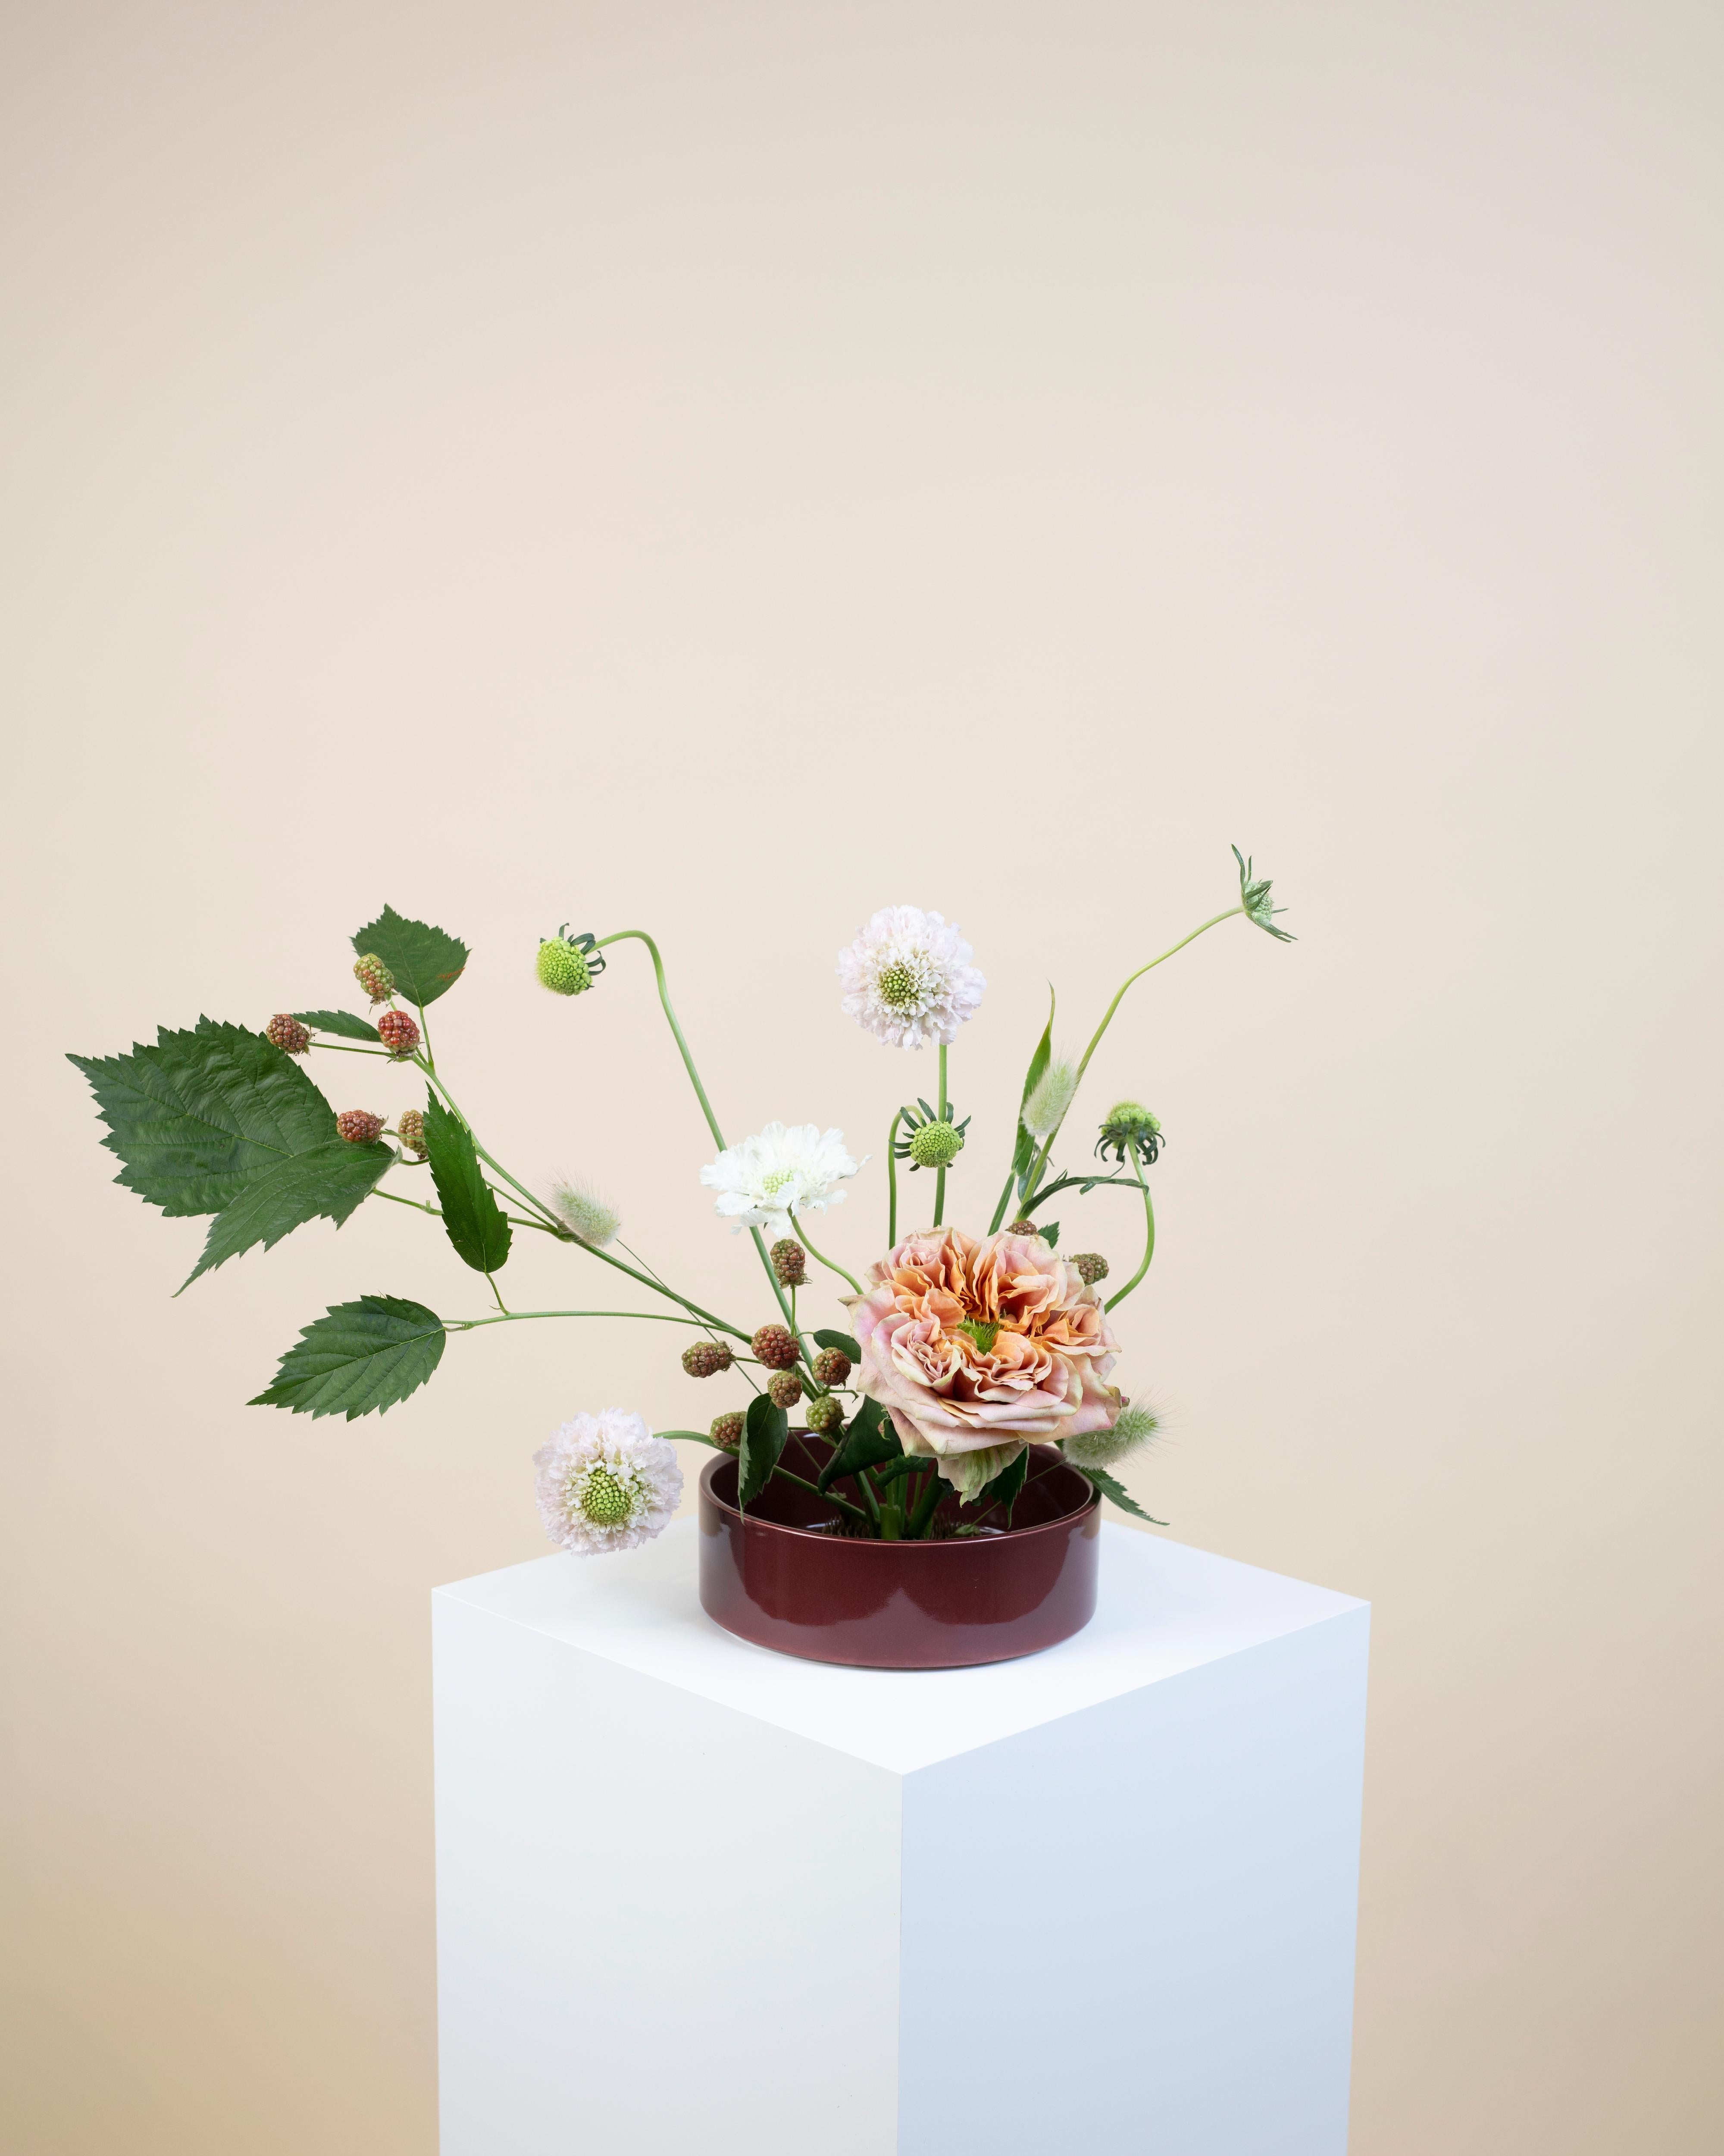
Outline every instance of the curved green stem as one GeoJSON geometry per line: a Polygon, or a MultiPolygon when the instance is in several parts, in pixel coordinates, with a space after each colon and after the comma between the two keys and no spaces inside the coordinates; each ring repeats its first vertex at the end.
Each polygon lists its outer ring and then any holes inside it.
{"type": "Polygon", "coordinates": [[[866,1524],[866,1517],[864,1512],[829,1490],[820,1491],[818,1486],[778,1464],[774,1466],[772,1473],[832,1504],[844,1515],[857,1524],[866,1524]]]}
{"type": "MultiPolygon", "coordinates": [[[[949,1119],[947,1094],[947,1045],[942,1042],[938,1050],[937,1088],[938,1091],[938,1120],[943,1123],[949,1119]]],[[[947,1164],[943,1163],[936,1168],[935,1199],[932,1224],[936,1229],[942,1225],[947,1172],[947,1164]]]]}
{"type": "Polygon", "coordinates": [[[445,1331],[464,1331],[500,1323],[562,1317],[609,1317],[678,1324],[700,1324],[699,1319],[654,1312],[639,1312],[608,1310],[557,1310],[509,1312],[476,1320],[445,1321],[445,1331]]]}
{"type": "Polygon", "coordinates": [[[1106,1301],[1105,1307],[1110,1312],[1140,1284],[1148,1270],[1154,1252],[1156,1235],[1156,1225],[1149,1187],[1134,1151],[1131,1157],[1137,1182],[1142,1190],[1146,1217],[1146,1245],[1143,1256],[1137,1272],[1116,1294],[1106,1301]]]}
{"type": "Polygon", "coordinates": [[[897,1204],[896,1158],[895,1149],[895,1136],[903,1116],[901,1106],[895,1115],[890,1129],[886,1158],[889,1198],[889,1229],[887,1242],[889,1250],[895,1248],[897,1241],[896,1229],[897,1204]]]}
{"type": "Polygon", "coordinates": [[[1044,1204],[1060,1191],[1070,1188],[1089,1188],[1113,1186],[1136,1188],[1137,1184],[1133,1179],[1116,1174],[1090,1176],[1080,1174],[1065,1174],[1043,1187],[1023,1209],[1024,1217],[1029,1217],[1035,1209],[1044,1204]]]}
{"type": "Polygon", "coordinates": [[[1008,1169],[1007,1178],[991,1221],[989,1234],[999,1231],[1015,1182],[1015,1169],[1008,1169]]]}
{"type": "Polygon", "coordinates": [[[803,1224],[793,1211],[789,1215],[793,1232],[811,1255],[829,1270],[846,1280],[859,1296],[866,1293],[860,1283],[845,1269],[829,1259],[813,1245],[803,1224]]]}
{"type": "Polygon", "coordinates": [[[418,1009],[420,1029],[423,1041],[425,1059],[428,1066],[434,1069],[434,1061],[424,1005],[418,1004],[414,1007],[418,1009]]]}
{"type": "MultiPolygon", "coordinates": [[[[1078,1064],[1073,1097],[1091,1059],[1127,990],[1137,980],[1166,961],[1209,929],[1235,915],[1244,915],[1244,905],[1237,905],[1207,921],[1126,978],[1115,995],[1078,1064]]],[[[1027,1187],[1027,1196],[1033,1199],[1060,1125],[1057,1125],[1044,1142],[1034,1163],[1027,1187]]]]}
{"type": "Polygon", "coordinates": [[[313,1048],[332,1052],[340,1052],[376,1056],[381,1055],[393,1060],[398,1060],[388,1050],[344,1045],[339,1043],[314,1040],[310,1045],[313,1048]]]}

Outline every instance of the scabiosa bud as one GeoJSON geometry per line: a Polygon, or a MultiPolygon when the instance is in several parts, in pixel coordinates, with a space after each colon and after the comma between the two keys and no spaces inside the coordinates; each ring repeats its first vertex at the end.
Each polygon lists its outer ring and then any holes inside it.
{"type": "Polygon", "coordinates": [[[1047,1140],[1059,1128],[1074,1099],[1079,1082],[1075,1065],[1064,1060],[1050,1062],[1022,1108],[1022,1120],[1026,1129],[1038,1140],[1047,1140]]]}
{"type": "Polygon", "coordinates": [[[802,1286],[806,1282],[806,1253],[803,1246],[793,1238],[783,1238],[773,1243],[770,1254],[772,1263],[779,1283],[785,1286],[802,1286]]]}
{"type": "Polygon", "coordinates": [[[310,1045],[311,1035],[308,1029],[290,1014],[277,1014],[272,1017],[264,1030],[266,1038],[279,1049],[290,1055],[297,1056],[307,1052],[310,1045]]]}
{"type": "Polygon", "coordinates": [[[741,1412],[726,1412],[717,1416],[710,1425],[710,1435],[713,1443],[721,1450],[734,1453],[739,1449],[744,1430],[744,1417],[741,1412]]]}
{"type": "Polygon", "coordinates": [[[1105,1257],[1097,1253],[1075,1253],[1068,1260],[1077,1270],[1086,1286],[1094,1286],[1109,1276],[1110,1266],[1105,1257]]]}
{"type": "Polygon", "coordinates": [[[551,1201],[553,1210],[578,1240],[594,1249],[603,1249],[619,1234],[620,1217],[616,1209],[585,1185],[561,1179],[552,1185],[551,1201]]]}
{"type": "Polygon", "coordinates": [[[1162,1420],[1156,1410],[1146,1404],[1134,1405],[1126,1401],[1111,1429],[1068,1438],[1063,1445],[1066,1458],[1079,1468],[1090,1467],[1107,1470],[1129,1454],[1151,1441],[1159,1432],[1162,1420]]]}
{"type": "Polygon", "coordinates": [[[844,1426],[844,1415],[841,1403],[829,1394],[813,1400],[807,1411],[806,1420],[808,1429],[816,1434],[835,1440],[844,1426]]]}
{"type": "Polygon", "coordinates": [[[819,1383],[829,1388],[843,1385],[850,1375],[852,1366],[849,1358],[839,1349],[825,1349],[817,1355],[812,1366],[814,1377],[819,1383]]]}
{"type": "Polygon", "coordinates": [[[909,1143],[909,1156],[917,1167],[937,1168],[949,1165],[962,1150],[965,1142],[964,1134],[948,1122],[936,1122],[923,1124],[914,1131],[909,1143]]]}
{"type": "Polygon", "coordinates": [[[796,1406],[803,1395],[801,1375],[793,1368],[776,1372],[767,1382],[767,1393],[773,1404],[787,1411],[796,1406]]]}
{"type": "Polygon", "coordinates": [[[1146,1165],[1153,1164],[1164,1142],[1159,1120],[1141,1104],[1130,1100],[1116,1102],[1101,1125],[1095,1153],[1105,1158],[1111,1153],[1122,1165],[1133,1154],[1146,1165]]]}
{"type": "Polygon", "coordinates": [[[340,1113],[336,1119],[337,1132],[341,1140],[351,1144],[357,1145],[374,1142],[386,1127],[383,1116],[363,1111],[349,1111],[340,1113]]]}
{"type": "Polygon", "coordinates": [[[536,957],[536,978],[548,989],[561,995],[575,996],[590,988],[597,974],[604,969],[605,959],[597,952],[595,937],[589,932],[570,937],[565,922],[555,937],[542,940],[536,957]]]}
{"type": "Polygon", "coordinates": [[[353,968],[354,976],[374,1004],[388,999],[393,993],[396,983],[392,972],[377,954],[368,953],[359,956],[353,968]]]}
{"type": "Polygon", "coordinates": [[[683,1352],[681,1362],[685,1372],[692,1378],[704,1378],[731,1368],[733,1361],[732,1352],[727,1344],[714,1341],[701,1341],[692,1344],[683,1352]]]}
{"type": "Polygon", "coordinates": [[[392,1009],[383,1014],[377,1024],[378,1037],[398,1060],[413,1056],[418,1048],[420,1038],[419,1028],[412,1017],[399,1009],[392,1009]]]}
{"type": "Polygon", "coordinates": [[[428,1148],[424,1135],[424,1122],[423,1113],[418,1110],[407,1110],[398,1117],[397,1131],[398,1137],[404,1147],[423,1158],[427,1153],[428,1148]]]}
{"type": "Polygon", "coordinates": [[[798,1359],[797,1342],[789,1330],[782,1324],[769,1323],[760,1327],[752,1337],[751,1344],[755,1356],[762,1365],[777,1371],[790,1369],[798,1359]]]}

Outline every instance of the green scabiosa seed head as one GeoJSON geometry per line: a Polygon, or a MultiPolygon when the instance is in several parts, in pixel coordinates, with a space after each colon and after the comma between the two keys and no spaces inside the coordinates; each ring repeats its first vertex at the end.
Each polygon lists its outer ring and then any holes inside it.
{"type": "Polygon", "coordinates": [[[591,987],[597,974],[603,970],[605,961],[595,948],[596,940],[590,932],[571,937],[565,922],[556,937],[541,941],[537,952],[536,974],[541,983],[553,993],[567,996],[578,995],[591,987]]]}
{"type": "Polygon", "coordinates": [[[607,1466],[595,1466],[588,1471],[580,1497],[580,1507],[586,1517],[595,1525],[603,1527],[615,1526],[629,1517],[633,1502],[629,1490],[607,1466]]]}
{"type": "Polygon", "coordinates": [[[1103,1122],[1095,1152],[1105,1159],[1111,1152],[1121,1165],[1133,1154],[1146,1165],[1153,1164],[1164,1142],[1159,1120],[1140,1103],[1127,1100],[1116,1103],[1103,1122]]]}
{"type": "Polygon", "coordinates": [[[1296,940],[1288,932],[1274,925],[1275,916],[1285,910],[1270,905],[1271,882],[1267,879],[1255,879],[1252,858],[1242,855],[1235,844],[1231,850],[1239,865],[1241,907],[1251,922],[1280,941],[1296,940]]]}
{"type": "Polygon", "coordinates": [[[911,1159],[916,1168],[940,1168],[951,1164],[965,1144],[965,1137],[949,1122],[937,1121],[921,1126],[911,1136],[909,1150],[911,1159]]]}

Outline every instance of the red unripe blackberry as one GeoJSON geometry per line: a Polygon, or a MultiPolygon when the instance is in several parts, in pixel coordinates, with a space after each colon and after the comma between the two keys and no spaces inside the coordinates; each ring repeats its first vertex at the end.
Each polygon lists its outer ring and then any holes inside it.
{"type": "Polygon", "coordinates": [[[1094,1285],[1107,1277],[1110,1271],[1108,1261],[1098,1253],[1079,1253],[1072,1255],[1068,1261],[1076,1269],[1085,1285],[1094,1285]]]}
{"type": "Polygon", "coordinates": [[[835,1439],[843,1428],[844,1418],[841,1404],[829,1394],[813,1400],[807,1411],[806,1419],[808,1429],[817,1434],[835,1439]]]}
{"type": "Polygon", "coordinates": [[[309,1029],[291,1014],[278,1014],[272,1017],[264,1030],[266,1038],[279,1049],[291,1055],[304,1055],[309,1049],[311,1037],[309,1029]]]}
{"type": "Polygon", "coordinates": [[[1003,1232],[1016,1235],[1036,1236],[1040,1232],[1033,1220],[1020,1219],[1008,1224],[1003,1232]]]}
{"type": "Polygon", "coordinates": [[[780,1285],[785,1286],[801,1286],[806,1283],[806,1253],[802,1245],[793,1239],[787,1238],[774,1242],[770,1251],[771,1261],[780,1285]]]}
{"type": "Polygon", "coordinates": [[[738,1450],[743,1434],[744,1417],[739,1411],[720,1414],[711,1424],[710,1435],[714,1444],[722,1450],[733,1452],[738,1450]]]}
{"type": "Polygon", "coordinates": [[[767,1382],[767,1394],[775,1406],[788,1410],[796,1406],[803,1396],[803,1384],[799,1373],[793,1369],[777,1371],[767,1382]]]}
{"type": "Polygon", "coordinates": [[[336,1120],[338,1135],[344,1142],[357,1145],[374,1142],[379,1137],[386,1126],[382,1116],[365,1111],[346,1111],[338,1115],[336,1120]]]}
{"type": "Polygon", "coordinates": [[[685,1372],[691,1377],[703,1378],[728,1369],[732,1364],[732,1353],[728,1345],[719,1342],[700,1341],[691,1345],[682,1353],[681,1362],[685,1372]]]}
{"type": "Polygon", "coordinates": [[[782,1324],[767,1324],[759,1328],[752,1337],[751,1344],[755,1355],[761,1363],[772,1369],[787,1369],[792,1368],[798,1359],[797,1343],[790,1331],[782,1324]]]}
{"type": "Polygon", "coordinates": [[[423,1157],[428,1151],[424,1133],[423,1115],[420,1111],[410,1109],[403,1112],[398,1118],[397,1131],[402,1143],[411,1151],[423,1157]]]}
{"type": "Polygon", "coordinates": [[[850,1375],[852,1366],[849,1357],[840,1350],[827,1349],[817,1355],[812,1367],[815,1379],[824,1387],[842,1386],[850,1375]]]}
{"type": "Polygon", "coordinates": [[[392,1008],[384,1013],[377,1023],[378,1037],[396,1057],[403,1058],[412,1055],[418,1046],[420,1036],[418,1025],[410,1015],[392,1008]]]}

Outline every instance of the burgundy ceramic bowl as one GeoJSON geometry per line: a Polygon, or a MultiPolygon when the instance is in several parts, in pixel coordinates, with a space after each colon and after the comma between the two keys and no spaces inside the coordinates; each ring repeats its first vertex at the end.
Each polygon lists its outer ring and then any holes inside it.
{"type": "MultiPolygon", "coordinates": [[[[700,1594],[703,1609],[723,1628],[757,1645],[805,1658],[896,1670],[964,1666],[1034,1654],[1074,1635],[1090,1620],[1096,1604],[1101,1503],[1091,1485],[1049,1447],[1035,1446],[1010,1531],[957,1538],[885,1542],[832,1532],[836,1512],[816,1494],[776,1477],[746,1517],[736,1507],[738,1461],[722,1454],[706,1466],[699,1486],[700,1594]]],[[[783,1464],[811,1481],[829,1451],[822,1440],[794,1434],[783,1464]]],[[[957,1502],[948,1496],[940,1511],[950,1518],[957,1502]]],[[[854,1498],[847,1480],[838,1489],[854,1498]]]]}

